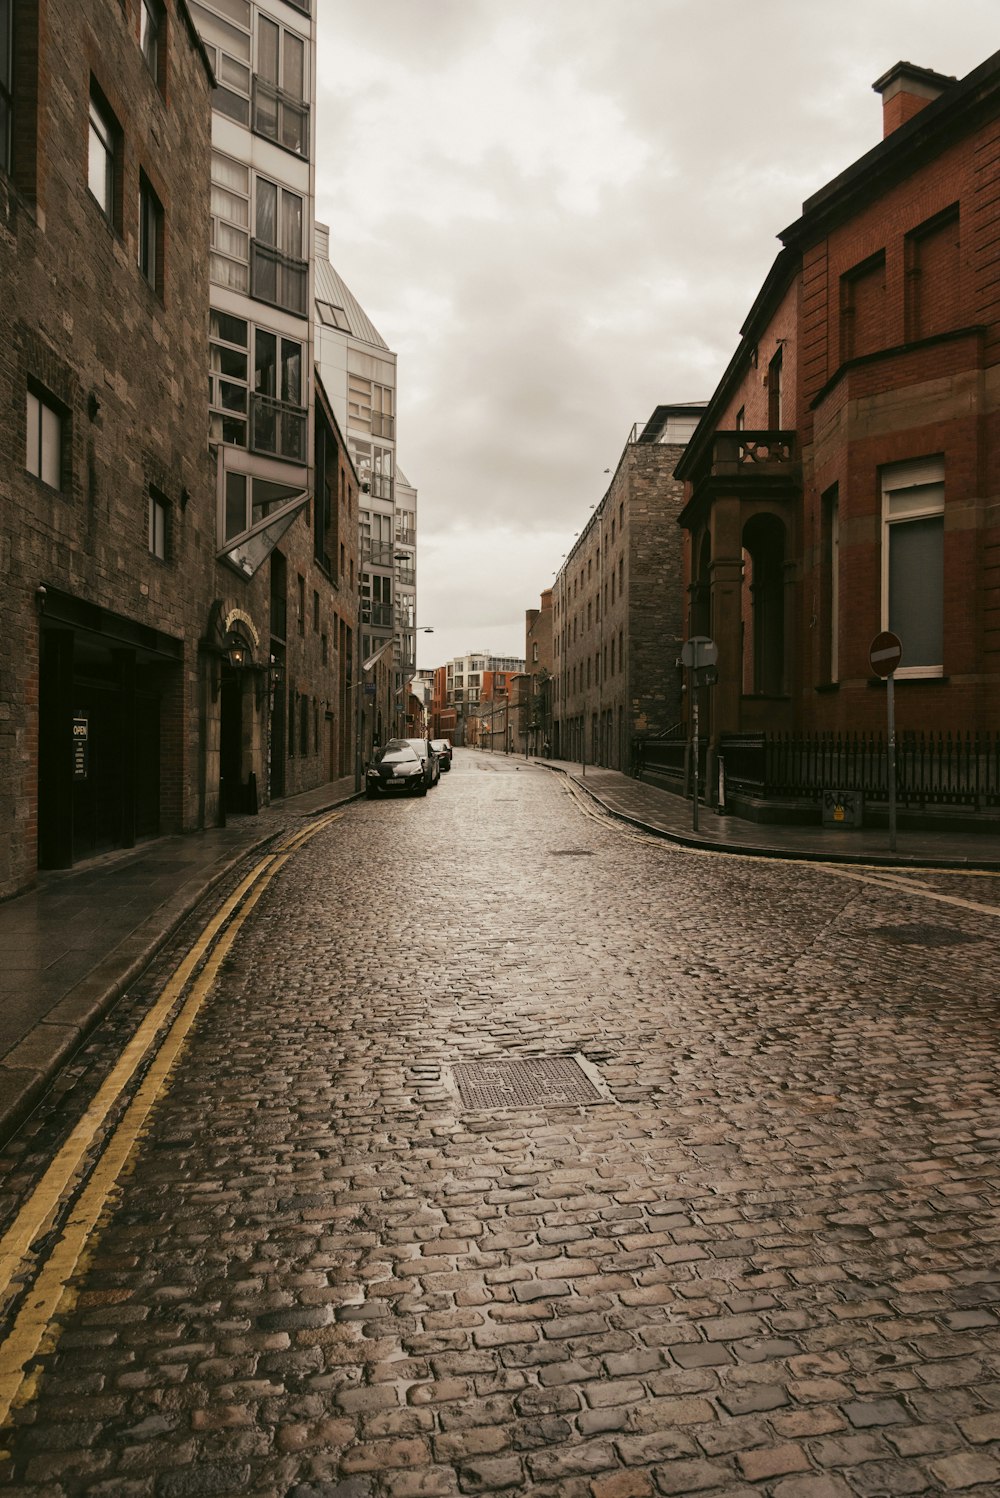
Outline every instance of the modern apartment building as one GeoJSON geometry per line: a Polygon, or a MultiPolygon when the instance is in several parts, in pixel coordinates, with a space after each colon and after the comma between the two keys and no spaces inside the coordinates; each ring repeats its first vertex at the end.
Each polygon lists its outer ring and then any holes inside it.
{"type": "Polygon", "coordinates": [[[450,737],[455,744],[469,743],[469,727],[473,741],[478,731],[480,702],[506,696],[510,687],[510,677],[524,670],[524,660],[512,657],[501,657],[482,651],[454,658],[438,671],[443,673],[438,691],[436,720],[438,733],[450,737]]]}
{"type": "Polygon", "coordinates": [[[362,751],[367,758],[372,745],[402,731],[406,716],[406,685],[415,669],[417,492],[398,468],[396,457],[397,362],[395,355],[330,261],[328,227],[315,225],[316,262],[315,319],[317,362],[333,409],[344,432],[360,483],[360,596],[361,662],[379,660],[380,669],[362,682],[362,751]]]}
{"type": "Polygon", "coordinates": [[[568,555],[553,584],[553,641],[552,748],[557,756],[628,770],[633,735],[664,733],[681,720],[681,676],[676,664],[681,648],[684,615],[682,535],[676,523],[683,505],[683,486],[672,474],[705,409],[702,404],[659,405],[645,424],[634,425],[609,486],[568,555]]]}

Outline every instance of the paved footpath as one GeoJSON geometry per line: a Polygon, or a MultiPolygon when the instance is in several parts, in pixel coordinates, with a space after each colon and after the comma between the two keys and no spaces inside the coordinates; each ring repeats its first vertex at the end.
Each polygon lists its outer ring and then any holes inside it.
{"type": "MultiPolygon", "coordinates": [[[[729,857],[676,847],[606,819],[564,776],[467,752],[427,799],[356,804],[284,863],[241,930],[77,1268],[0,1463],[0,1488],[19,1498],[199,1498],[438,1498],[492,1492],[553,1497],[884,1498],[898,1494],[1000,1494],[1000,1110],[998,1106],[997,910],[989,875],[909,876],[729,857]]],[[[149,999],[171,970],[165,958],[138,986],[149,999]]],[[[23,1142],[4,1159],[27,1166],[23,1142]]]]}

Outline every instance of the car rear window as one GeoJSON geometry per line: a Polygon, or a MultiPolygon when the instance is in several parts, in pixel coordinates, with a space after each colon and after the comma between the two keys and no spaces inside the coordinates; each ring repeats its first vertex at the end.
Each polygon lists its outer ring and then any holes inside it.
{"type": "Polygon", "coordinates": [[[394,762],[417,761],[418,757],[408,745],[402,745],[396,746],[391,744],[386,746],[380,758],[380,762],[394,762]]]}

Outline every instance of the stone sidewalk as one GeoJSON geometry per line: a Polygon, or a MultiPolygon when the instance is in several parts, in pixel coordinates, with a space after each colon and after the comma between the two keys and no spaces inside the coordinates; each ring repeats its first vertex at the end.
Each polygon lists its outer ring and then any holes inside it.
{"type": "Polygon", "coordinates": [[[353,776],[264,807],[258,816],[231,816],[226,827],[158,839],[131,850],[96,859],[69,871],[43,874],[36,889],[0,905],[0,1141],[8,1137],[35,1104],[61,1066],[183,922],[241,860],[276,839],[300,818],[314,815],[355,798],[353,776]]]}

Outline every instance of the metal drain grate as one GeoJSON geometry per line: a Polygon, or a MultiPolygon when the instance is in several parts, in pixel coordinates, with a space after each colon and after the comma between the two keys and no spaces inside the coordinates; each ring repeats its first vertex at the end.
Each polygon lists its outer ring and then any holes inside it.
{"type": "Polygon", "coordinates": [[[575,1057],[568,1056],[457,1063],[453,1069],[462,1105],[469,1109],[511,1108],[547,1104],[583,1104],[602,1100],[603,1095],[575,1057]]]}
{"type": "Polygon", "coordinates": [[[887,925],[874,928],[873,934],[880,937],[887,942],[932,947],[947,947],[980,942],[983,938],[966,933],[958,929],[945,926],[910,923],[887,925]]]}
{"type": "Polygon", "coordinates": [[[591,850],[569,848],[571,849],[558,849],[549,851],[549,856],[558,857],[589,857],[594,855],[591,850]]]}

